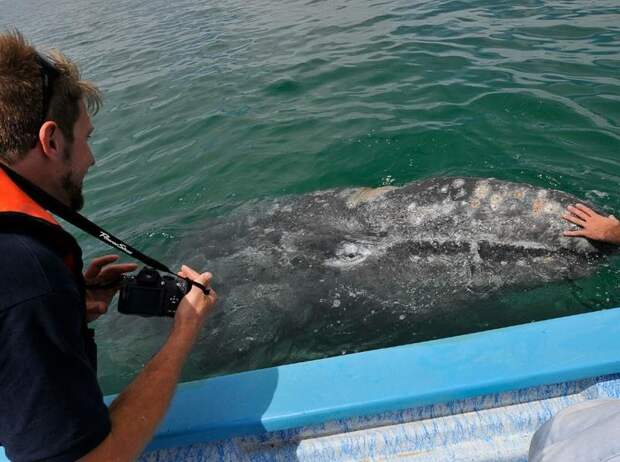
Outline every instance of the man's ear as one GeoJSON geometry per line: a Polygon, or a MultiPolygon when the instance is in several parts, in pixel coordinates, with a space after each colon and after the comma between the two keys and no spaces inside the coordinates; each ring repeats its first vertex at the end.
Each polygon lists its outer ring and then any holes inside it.
{"type": "Polygon", "coordinates": [[[56,122],[52,121],[47,121],[39,128],[39,141],[43,155],[51,160],[56,158],[62,151],[62,142],[63,144],[62,134],[56,122]]]}

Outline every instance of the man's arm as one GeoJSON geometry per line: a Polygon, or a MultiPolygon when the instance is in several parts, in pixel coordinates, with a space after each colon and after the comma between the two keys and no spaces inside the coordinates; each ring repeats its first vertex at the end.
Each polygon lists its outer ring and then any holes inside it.
{"type": "MultiPolygon", "coordinates": [[[[166,412],[180,376],[183,365],[194,344],[208,312],[215,305],[216,295],[213,289],[207,297],[198,288],[193,287],[178,307],[173,328],[169,337],[161,349],[136,378],[116,399],[110,406],[111,431],[101,444],[79,460],[86,462],[101,461],[130,461],[136,459],[149,441],[166,412]]],[[[210,283],[211,277],[209,273],[199,274],[189,268],[184,266],[179,274],[184,277],[188,277],[206,286],[210,283]]]]}
{"type": "Polygon", "coordinates": [[[583,237],[594,240],[606,242],[614,244],[620,244],[620,221],[612,215],[606,217],[601,215],[584,205],[579,203],[574,206],[569,206],[563,217],[567,221],[580,227],[581,229],[565,231],[563,236],[574,237],[583,237]]]}

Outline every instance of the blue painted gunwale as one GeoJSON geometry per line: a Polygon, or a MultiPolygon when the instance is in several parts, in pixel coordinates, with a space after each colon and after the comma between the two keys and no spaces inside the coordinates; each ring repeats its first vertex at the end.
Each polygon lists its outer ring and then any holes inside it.
{"type": "MultiPolygon", "coordinates": [[[[620,372],[620,308],[606,310],[427,342],[247,372],[181,384],[176,393],[169,411],[148,449],[175,447],[244,435],[282,430],[322,423],[344,418],[374,414],[542,385],[564,382],[620,372]]],[[[107,396],[107,403],[115,396],[107,396]]]]}

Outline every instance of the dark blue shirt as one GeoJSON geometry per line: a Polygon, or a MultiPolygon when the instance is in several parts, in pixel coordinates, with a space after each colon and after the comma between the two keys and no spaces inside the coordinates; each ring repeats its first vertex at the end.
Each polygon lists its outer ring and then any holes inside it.
{"type": "Polygon", "coordinates": [[[63,252],[41,239],[25,233],[11,233],[0,227],[0,445],[4,446],[7,456],[14,461],[74,461],[100,444],[110,431],[109,414],[97,382],[96,369],[96,352],[91,330],[86,328],[83,288],[76,276],[63,261],[63,252]]]}

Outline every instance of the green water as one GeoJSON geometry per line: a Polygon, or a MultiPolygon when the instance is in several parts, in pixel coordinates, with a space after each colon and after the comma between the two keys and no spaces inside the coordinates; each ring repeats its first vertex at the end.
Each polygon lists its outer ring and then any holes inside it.
{"type": "MultiPolygon", "coordinates": [[[[63,0],[52,2],[0,0],[0,27],[17,26],[37,45],[58,47],[81,63],[86,78],[99,82],[107,103],[95,120],[93,147],[98,161],[86,182],[86,215],[144,251],[174,266],[194,260],[200,249],[191,249],[192,236],[208,235],[208,218],[224,215],[251,200],[346,186],[400,185],[426,177],[445,175],[493,177],[567,191],[610,211],[620,211],[620,7],[617,1],[374,1],[180,1],[63,0]]],[[[428,339],[620,305],[619,261],[611,261],[592,278],[502,295],[450,317],[423,324],[406,338],[379,331],[375,343],[357,345],[353,333],[343,333],[343,346],[333,345],[333,350],[347,352],[428,339]]],[[[101,382],[106,392],[118,391],[155,352],[169,320],[132,320],[113,312],[97,323],[101,382]]],[[[267,355],[256,367],[322,356],[311,348],[300,347],[267,355]]],[[[195,351],[183,376],[187,380],[230,371],[209,368],[208,352],[195,351]]],[[[78,232],[87,259],[110,250],[78,232]]]]}

